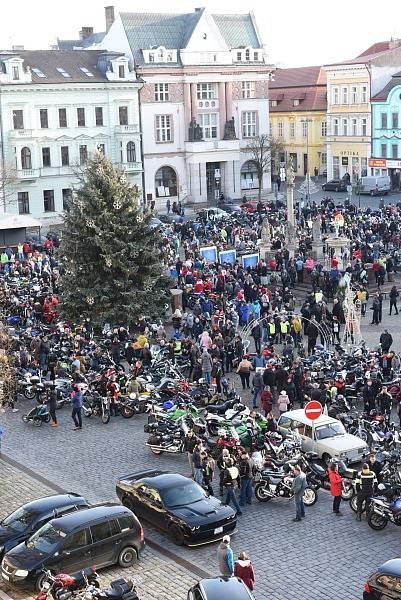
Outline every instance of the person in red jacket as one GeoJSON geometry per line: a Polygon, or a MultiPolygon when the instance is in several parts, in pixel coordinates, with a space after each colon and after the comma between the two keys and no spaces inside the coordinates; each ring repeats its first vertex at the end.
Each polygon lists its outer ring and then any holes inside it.
{"type": "Polygon", "coordinates": [[[252,563],[249,559],[245,552],[241,552],[237,561],[235,561],[234,570],[234,575],[240,578],[245,583],[249,590],[254,590],[255,582],[255,573],[254,568],[252,563]]]}
{"type": "Polygon", "coordinates": [[[342,489],[342,483],[343,479],[338,471],[338,464],[335,463],[329,466],[328,475],[330,483],[330,492],[333,497],[333,513],[341,517],[343,513],[340,512],[340,508],[342,489]]]}

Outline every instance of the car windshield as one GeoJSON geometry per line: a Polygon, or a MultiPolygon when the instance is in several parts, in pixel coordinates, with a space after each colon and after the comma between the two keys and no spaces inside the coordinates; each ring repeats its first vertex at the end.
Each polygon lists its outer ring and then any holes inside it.
{"type": "Polygon", "coordinates": [[[17,532],[21,532],[27,529],[33,521],[36,514],[30,511],[23,507],[20,507],[4,519],[1,524],[3,526],[13,530],[17,532]]]}
{"type": "Polygon", "coordinates": [[[196,482],[189,482],[167,489],[160,491],[164,505],[168,508],[175,508],[197,502],[205,498],[205,492],[196,482]]]}
{"type": "Polygon", "coordinates": [[[66,533],[60,530],[57,530],[49,523],[40,528],[34,535],[32,535],[29,539],[26,545],[30,549],[35,549],[44,554],[52,554],[56,549],[62,539],[66,537],[66,533]]]}
{"type": "Polygon", "coordinates": [[[318,427],[317,426],[315,430],[316,440],[323,440],[328,438],[337,436],[345,434],[344,426],[340,423],[331,423],[318,427]]]}

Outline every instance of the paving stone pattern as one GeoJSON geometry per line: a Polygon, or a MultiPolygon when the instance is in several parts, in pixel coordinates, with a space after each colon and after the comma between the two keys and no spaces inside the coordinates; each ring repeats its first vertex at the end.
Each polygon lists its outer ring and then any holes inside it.
{"type": "MultiPolygon", "coordinates": [[[[380,564],[386,560],[399,555],[399,531],[392,525],[382,532],[373,532],[365,522],[357,523],[347,504],[343,505],[345,516],[336,518],[331,511],[331,497],[323,490],[316,505],[307,510],[306,519],[300,523],[293,523],[294,509],[292,502],[284,499],[274,500],[265,504],[254,502],[239,519],[238,532],[233,539],[234,555],[245,549],[255,565],[257,580],[256,598],[280,600],[336,600],[345,596],[349,600],[360,600],[365,579],[380,564]]],[[[153,456],[145,444],[146,435],[143,431],[145,417],[138,416],[128,420],[113,417],[108,425],[102,425],[98,419],[85,419],[82,432],[73,432],[69,408],[59,411],[60,426],[55,430],[47,426],[37,429],[22,422],[20,413],[7,413],[0,418],[6,431],[3,446],[3,452],[63,488],[81,493],[92,501],[115,500],[115,481],[120,476],[137,470],[155,467],[188,474],[188,467],[185,456],[169,455],[153,456]]],[[[186,598],[186,592],[195,576],[147,549],[138,575],[147,581],[142,597],[163,599],[186,598]]],[[[176,547],[150,526],[145,528],[147,537],[212,575],[217,575],[216,544],[192,549],[176,547]]],[[[1,503],[1,511],[6,512],[30,498],[42,495],[47,490],[23,475],[11,471],[11,483],[6,484],[1,503]]],[[[0,461],[0,482],[10,479],[10,469],[0,461]]]]}

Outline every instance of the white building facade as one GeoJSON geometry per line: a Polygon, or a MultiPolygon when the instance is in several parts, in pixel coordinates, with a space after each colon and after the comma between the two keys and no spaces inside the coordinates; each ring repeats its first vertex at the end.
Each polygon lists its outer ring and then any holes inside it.
{"type": "MultiPolygon", "coordinates": [[[[268,82],[273,69],[267,62],[267,58],[253,15],[212,15],[205,9],[196,9],[194,13],[177,15],[167,14],[121,13],[107,30],[102,43],[105,49],[123,52],[132,61],[137,74],[144,82],[140,97],[145,183],[145,195],[147,202],[155,201],[157,206],[164,206],[167,200],[187,202],[214,202],[221,193],[232,198],[242,197],[246,193],[255,193],[258,186],[255,167],[249,162],[249,154],[243,151],[253,137],[269,133],[268,82]]],[[[264,190],[270,189],[270,174],[265,173],[264,190]]]]}
{"type": "Polygon", "coordinates": [[[66,51],[38,51],[0,52],[0,124],[2,169],[16,174],[11,194],[6,192],[6,205],[0,208],[2,212],[29,214],[50,225],[62,222],[63,213],[77,181],[75,173],[96,150],[100,150],[125,172],[130,183],[135,184],[142,190],[142,170],[138,93],[141,86],[124,55],[91,50],[76,50],[66,51]]]}

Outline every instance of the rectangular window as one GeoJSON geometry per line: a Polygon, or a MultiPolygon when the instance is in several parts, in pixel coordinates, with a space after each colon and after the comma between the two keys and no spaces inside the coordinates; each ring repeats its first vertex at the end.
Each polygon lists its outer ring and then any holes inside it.
{"type": "MultiPolygon", "coordinates": [[[[282,122],[278,122],[278,137],[283,137],[283,127],[284,127],[282,122]]],[[[252,137],[254,136],[249,136],[252,137]]]]}
{"type": "Polygon", "coordinates": [[[123,79],[124,77],[125,79],[125,66],[123,65],[119,65],[119,78],[123,79]]]}
{"type": "Polygon", "coordinates": [[[367,176],[367,158],[365,157],[361,157],[361,177],[363,177],[367,176]]]}
{"type": "Polygon", "coordinates": [[[128,107],[126,106],[120,106],[119,109],[119,124],[122,125],[128,125],[128,107]]]}
{"type": "Polygon", "coordinates": [[[90,527],[92,536],[93,543],[100,542],[106,539],[111,536],[110,526],[108,521],[104,521],[104,522],[93,525],[90,527]]]}
{"type": "Polygon", "coordinates": [[[53,212],[55,211],[54,198],[54,190],[43,190],[44,210],[44,212],[53,212]]]}
{"type": "Polygon", "coordinates": [[[82,165],[86,163],[88,158],[87,145],[80,145],[79,148],[79,154],[80,164],[82,165]]]}
{"type": "MultiPolygon", "coordinates": [[[[256,119],[257,111],[248,111],[242,113],[242,138],[251,138],[257,135],[256,119]]],[[[278,136],[282,137],[283,124],[279,122],[278,125],[278,136]],[[281,128],[281,133],[279,132],[281,128]]]]}
{"type": "Polygon", "coordinates": [[[61,149],[61,162],[62,166],[68,166],[69,164],[69,147],[67,146],[62,146],[61,149]]]}
{"type": "Polygon", "coordinates": [[[77,108],[77,123],[78,127],[85,127],[85,109],[83,108],[77,108]]]}
{"type": "Polygon", "coordinates": [[[397,159],[398,157],[398,145],[396,144],[392,144],[392,157],[393,159],[397,159]]]}
{"type": "Polygon", "coordinates": [[[255,98],[256,96],[256,91],[255,82],[253,81],[246,81],[242,82],[242,98],[255,98]]]}
{"type": "Polygon", "coordinates": [[[155,57],[154,54],[155,53],[149,53],[149,62],[154,62],[155,57]]]}
{"type": "Polygon", "coordinates": [[[66,189],[62,189],[62,195],[63,209],[64,211],[68,210],[72,199],[72,190],[69,188],[64,188],[66,189]]]}
{"type": "Polygon", "coordinates": [[[323,152],[321,155],[321,162],[323,166],[326,166],[327,164],[327,153],[323,152]]]}
{"type": "Polygon", "coordinates": [[[200,125],[202,133],[202,139],[213,139],[217,138],[217,126],[218,122],[217,113],[205,113],[199,115],[200,121],[200,125]]]}
{"type": "Polygon", "coordinates": [[[339,104],[339,89],[338,87],[334,87],[333,90],[333,98],[332,98],[334,106],[339,104]]]}
{"type": "Polygon", "coordinates": [[[67,126],[67,115],[66,108],[59,108],[59,127],[62,128],[66,128],[67,126]]]}
{"type": "Polygon", "coordinates": [[[321,137],[325,138],[326,136],[327,138],[327,123],[326,121],[322,121],[321,126],[321,137]]]}
{"type": "Polygon", "coordinates": [[[339,120],[340,119],[337,118],[333,119],[333,134],[334,136],[338,136],[339,134],[339,120]]]}
{"type": "Polygon", "coordinates": [[[381,157],[386,158],[387,152],[387,145],[385,144],[381,144],[381,157]]]}
{"type": "Polygon", "coordinates": [[[215,84],[213,83],[198,83],[197,86],[197,98],[198,100],[209,99],[214,99],[216,98],[215,91],[215,84]]]}
{"type": "Polygon", "coordinates": [[[169,84],[167,83],[156,83],[155,86],[155,101],[161,102],[164,101],[169,101],[169,84]]]}
{"type": "Polygon", "coordinates": [[[241,61],[242,59],[242,52],[238,52],[236,53],[237,59],[237,61],[241,61]]]}
{"type": "Polygon", "coordinates": [[[172,138],[171,115],[156,115],[156,142],[171,142],[172,138]]]}
{"type": "Polygon", "coordinates": [[[294,121],[290,121],[290,137],[293,138],[295,137],[295,123],[294,121]]]}
{"type": "Polygon", "coordinates": [[[103,108],[101,107],[95,107],[95,120],[96,126],[103,126],[104,122],[103,121],[103,108]]]}
{"type": "Polygon", "coordinates": [[[13,66],[12,69],[12,79],[15,80],[19,80],[19,67],[17,66],[13,66]]]}
{"type": "Polygon", "coordinates": [[[343,119],[343,135],[346,136],[348,135],[348,121],[347,119],[343,119]]]}
{"type": "Polygon", "coordinates": [[[354,118],[352,120],[352,136],[357,136],[357,120],[358,119],[354,118]]]}
{"type": "Polygon", "coordinates": [[[357,88],[358,87],[355,86],[351,87],[351,102],[352,104],[356,104],[357,102],[357,88]]]}
{"type": "Polygon", "coordinates": [[[293,105],[294,107],[299,106],[300,102],[300,100],[296,98],[297,99],[293,99],[293,105]]]}
{"type": "Polygon", "coordinates": [[[381,128],[383,129],[387,129],[387,113],[381,113],[381,128]]]}
{"type": "Polygon", "coordinates": [[[363,103],[367,103],[367,86],[365,85],[366,86],[362,86],[361,97],[362,104],[363,103]]]}
{"type": "Polygon", "coordinates": [[[24,129],[24,125],[23,110],[14,110],[13,113],[13,128],[16,130],[22,130],[24,129]]]}
{"type": "Polygon", "coordinates": [[[343,87],[342,90],[342,104],[348,104],[348,89],[347,87],[343,87]]]}
{"type": "Polygon", "coordinates": [[[42,150],[42,163],[43,167],[50,167],[51,165],[51,160],[50,147],[43,147],[42,150]]]}
{"type": "Polygon", "coordinates": [[[398,113],[392,113],[392,127],[393,129],[397,129],[398,127],[398,113]]]}
{"type": "Polygon", "coordinates": [[[302,121],[302,137],[307,137],[308,133],[308,127],[309,123],[305,121],[302,121]]]}
{"type": "Polygon", "coordinates": [[[362,136],[366,136],[367,134],[367,119],[365,118],[363,118],[361,124],[362,122],[362,136]]]}
{"type": "Polygon", "coordinates": [[[27,192],[18,192],[18,204],[19,214],[29,214],[30,211],[29,206],[29,193],[27,192]]]}
{"type": "Polygon", "coordinates": [[[40,109],[40,124],[41,128],[48,128],[48,113],[47,109],[40,109]]]}
{"type": "Polygon", "coordinates": [[[103,143],[101,143],[97,145],[97,148],[100,154],[101,153],[104,157],[105,155],[105,144],[103,143]]]}
{"type": "Polygon", "coordinates": [[[254,61],[258,61],[259,59],[259,54],[258,52],[254,52],[254,61]]]}
{"type": "Polygon", "coordinates": [[[340,175],[339,166],[339,157],[335,156],[333,156],[333,178],[335,179],[339,179],[340,175]]]}

